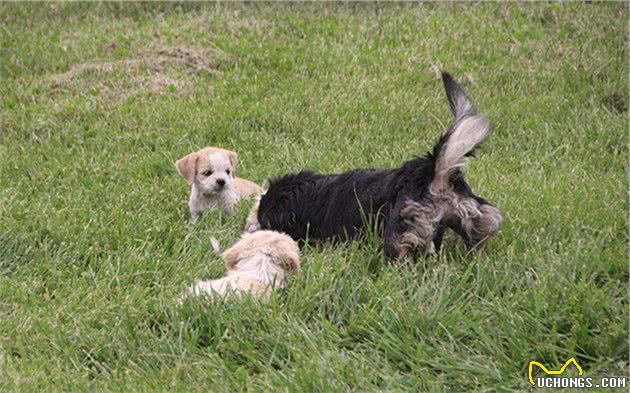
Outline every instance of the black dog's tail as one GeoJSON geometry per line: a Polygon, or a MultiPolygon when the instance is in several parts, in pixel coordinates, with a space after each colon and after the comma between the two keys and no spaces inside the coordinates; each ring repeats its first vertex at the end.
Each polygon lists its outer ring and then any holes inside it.
{"type": "Polygon", "coordinates": [[[464,165],[466,157],[486,140],[492,131],[486,116],[478,115],[471,101],[463,90],[448,73],[442,73],[442,77],[451,112],[455,119],[454,123],[451,127],[440,139],[434,147],[432,155],[435,161],[434,179],[431,184],[431,192],[439,192],[448,187],[449,178],[453,171],[464,165]]]}

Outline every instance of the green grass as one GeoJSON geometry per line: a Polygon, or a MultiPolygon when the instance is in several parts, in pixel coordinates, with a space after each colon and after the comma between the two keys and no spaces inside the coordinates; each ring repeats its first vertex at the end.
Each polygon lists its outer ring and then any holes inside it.
{"type": "Polygon", "coordinates": [[[527,363],[535,359],[552,368],[575,355],[588,376],[628,375],[628,26],[628,4],[426,4],[420,5],[206,4],[2,4],[0,15],[0,391],[295,391],[527,391],[527,363]],[[306,168],[330,173],[364,166],[391,167],[427,151],[451,120],[436,69],[448,70],[462,82],[479,108],[493,122],[494,134],[466,172],[473,189],[504,211],[505,224],[480,258],[468,259],[461,240],[449,235],[439,258],[420,259],[415,266],[400,268],[384,263],[378,237],[340,247],[304,248],[301,273],[267,305],[194,302],[178,309],[175,298],[194,280],[222,275],[221,259],[210,251],[211,236],[227,246],[236,240],[252,202],[241,204],[236,215],[208,214],[196,227],[189,224],[186,184],[175,173],[174,160],[208,144],[234,149],[240,154],[239,175],[263,183],[268,177],[306,168]]]}

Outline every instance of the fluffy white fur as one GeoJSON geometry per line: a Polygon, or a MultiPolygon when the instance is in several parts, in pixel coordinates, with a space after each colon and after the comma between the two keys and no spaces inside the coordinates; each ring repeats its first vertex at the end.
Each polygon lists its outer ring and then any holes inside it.
{"type": "Polygon", "coordinates": [[[223,296],[230,295],[240,297],[248,293],[255,297],[265,300],[269,298],[274,288],[285,288],[288,275],[300,272],[299,251],[298,244],[287,235],[279,232],[265,230],[252,233],[244,233],[239,241],[222,254],[225,261],[227,273],[223,278],[197,282],[189,289],[188,294],[195,295],[223,296]]]}
{"type": "Polygon", "coordinates": [[[237,154],[233,151],[212,147],[208,147],[183,157],[175,163],[179,175],[186,180],[191,187],[189,206],[193,223],[197,221],[204,210],[213,209],[221,206],[226,213],[230,214],[240,199],[260,194],[261,188],[253,182],[236,177],[235,173],[237,161],[237,154]]]}

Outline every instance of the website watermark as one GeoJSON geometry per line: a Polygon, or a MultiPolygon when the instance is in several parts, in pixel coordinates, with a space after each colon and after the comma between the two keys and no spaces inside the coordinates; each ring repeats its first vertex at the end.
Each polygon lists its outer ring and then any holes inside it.
{"type": "Polygon", "coordinates": [[[549,369],[539,362],[535,361],[530,361],[528,369],[528,375],[530,384],[539,388],[610,388],[628,389],[628,378],[624,376],[619,376],[593,377],[585,376],[583,368],[579,365],[575,358],[572,357],[566,361],[564,365],[558,370],[553,370],[549,369]],[[578,376],[568,376],[567,368],[572,365],[575,369],[578,376]],[[534,367],[537,367],[541,372],[534,376],[534,367]]]}

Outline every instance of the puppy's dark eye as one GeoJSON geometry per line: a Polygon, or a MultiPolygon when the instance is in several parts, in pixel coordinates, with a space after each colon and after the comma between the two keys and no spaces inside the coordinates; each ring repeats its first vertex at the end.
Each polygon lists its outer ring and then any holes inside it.
{"type": "Polygon", "coordinates": [[[226,170],[226,172],[229,176],[230,174],[230,170],[228,170],[230,169],[226,170]]]}
{"type": "Polygon", "coordinates": [[[213,172],[210,170],[206,170],[208,171],[202,172],[202,175],[207,176],[211,176],[213,172]]]}

